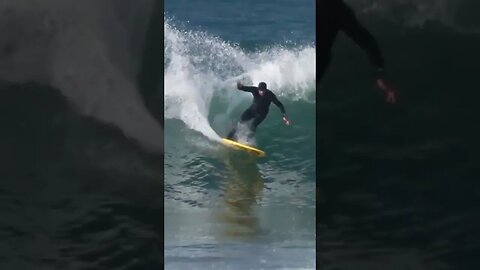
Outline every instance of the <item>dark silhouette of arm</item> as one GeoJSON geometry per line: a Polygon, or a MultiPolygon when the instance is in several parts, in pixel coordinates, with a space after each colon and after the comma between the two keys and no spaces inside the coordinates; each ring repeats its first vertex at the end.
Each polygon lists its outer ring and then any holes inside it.
{"type": "Polygon", "coordinates": [[[251,86],[249,86],[237,85],[237,89],[243,91],[253,93],[256,91],[257,91],[257,87],[251,86]]]}
{"type": "Polygon", "coordinates": [[[282,114],[286,114],[285,108],[284,107],[282,103],[277,99],[276,95],[272,93],[272,101],[280,110],[282,114]]]}
{"type": "Polygon", "coordinates": [[[339,24],[341,30],[343,31],[367,53],[372,64],[378,69],[384,70],[384,60],[381,52],[377,42],[370,32],[366,28],[360,24],[351,8],[350,8],[342,1],[340,1],[339,24]]]}

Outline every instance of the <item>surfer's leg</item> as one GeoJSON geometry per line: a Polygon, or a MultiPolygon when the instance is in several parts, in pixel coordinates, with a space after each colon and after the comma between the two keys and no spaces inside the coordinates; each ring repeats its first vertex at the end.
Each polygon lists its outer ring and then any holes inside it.
{"type": "Polygon", "coordinates": [[[233,140],[233,138],[237,130],[237,125],[235,125],[229,133],[228,132],[227,139],[232,140],[233,140]]]}
{"type": "Polygon", "coordinates": [[[241,115],[240,122],[240,123],[244,124],[243,123],[248,121],[255,117],[255,114],[253,110],[249,108],[250,109],[248,109],[241,115]]]}
{"type": "MultiPolygon", "coordinates": [[[[255,115],[251,109],[250,108],[243,112],[242,114],[239,123],[242,124],[252,119],[255,115]]],[[[229,133],[228,132],[227,139],[231,140],[235,138],[234,137],[237,131],[238,123],[237,123],[229,133]]]]}
{"type": "Polygon", "coordinates": [[[265,113],[263,114],[257,114],[254,119],[250,127],[251,132],[250,133],[248,136],[250,138],[252,138],[253,137],[255,133],[257,128],[260,124],[266,117],[267,114],[265,113]]]}

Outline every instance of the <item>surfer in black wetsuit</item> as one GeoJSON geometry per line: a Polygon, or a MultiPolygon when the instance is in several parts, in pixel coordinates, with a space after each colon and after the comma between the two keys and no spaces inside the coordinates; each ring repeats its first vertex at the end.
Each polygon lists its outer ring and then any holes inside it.
{"type": "Polygon", "coordinates": [[[371,62],[377,69],[377,76],[376,83],[378,87],[386,93],[388,103],[395,103],[396,99],[396,91],[392,85],[385,79],[385,74],[384,61],[380,50],[376,40],[368,31],[367,29],[360,24],[351,8],[346,5],[343,0],[317,0],[317,46],[316,51],[319,57],[317,74],[319,75],[318,83],[322,78],[330,62],[331,56],[331,48],[340,29],[359,45],[369,56],[371,62]]]}
{"type": "MultiPolygon", "coordinates": [[[[249,138],[251,138],[256,129],[260,123],[264,120],[268,113],[270,104],[273,103],[279,108],[283,116],[283,120],[287,126],[291,124],[286,115],[286,112],[283,105],[277,98],[273,92],[267,89],[267,86],[265,82],[259,83],[258,87],[250,86],[243,86],[241,83],[237,82],[237,89],[247,92],[252,93],[253,97],[253,102],[251,106],[242,114],[239,123],[243,124],[251,120],[253,120],[250,125],[250,131],[249,138]]],[[[237,139],[235,137],[237,131],[237,127],[235,127],[228,133],[227,139],[233,140],[237,139]]]]}

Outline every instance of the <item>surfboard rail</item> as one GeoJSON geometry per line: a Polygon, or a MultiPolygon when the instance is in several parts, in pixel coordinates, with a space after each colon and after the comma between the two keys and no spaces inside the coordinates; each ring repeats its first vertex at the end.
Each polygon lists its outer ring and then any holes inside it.
{"type": "Polygon", "coordinates": [[[267,154],[263,151],[254,147],[248,145],[242,144],[238,142],[224,138],[222,138],[222,143],[225,145],[235,148],[239,150],[242,150],[259,157],[263,157],[267,154]]]}

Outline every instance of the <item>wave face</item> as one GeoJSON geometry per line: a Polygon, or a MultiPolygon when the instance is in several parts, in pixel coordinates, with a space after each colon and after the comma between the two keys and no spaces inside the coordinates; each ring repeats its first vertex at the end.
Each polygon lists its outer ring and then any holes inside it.
{"type": "Polygon", "coordinates": [[[5,0],[0,7],[2,12],[1,25],[2,38],[0,44],[2,51],[0,65],[0,80],[20,83],[31,81],[50,85],[58,89],[81,114],[94,117],[106,123],[116,125],[127,136],[139,142],[147,149],[154,151],[161,151],[163,142],[163,130],[144,105],[144,99],[149,97],[142,97],[137,86],[136,76],[141,66],[141,54],[144,47],[145,36],[155,1],[147,0],[134,2],[126,1],[68,1],[48,0],[38,4],[34,1],[19,1],[5,0]]]}
{"type": "Polygon", "coordinates": [[[170,1],[165,4],[166,9],[164,29],[165,57],[165,169],[165,268],[174,269],[185,267],[245,269],[261,266],[267,269],[285,267],[314,269],[315,149],[315,76],[314,1],[301,1],[289,11],[283,2],[258,2],[227,3],[220,1],[203,1],[193,4],[186,1],[170,1]],[[235,124],[241,114],[251,103],[252,95],[235,89],[237,80],[246,85],[256,85],[263,80],[284,105],[293,124],[290,128],[283,125],[279,109],[272,104],[268,116],[259,127],[252,143],[267,152],[267,158],[256,160],[241,152],[224,147],[219,142],[235,124]],[[191,262],[192,250],[201,261],[191,262]],[[254,7],[250,12],[244,9],[245,4],[254,7]],[[234,253],[238,260],[229,257],[226,253],[234,253]],[[261,18],[262,13],[273,15],[261,18]]]}

